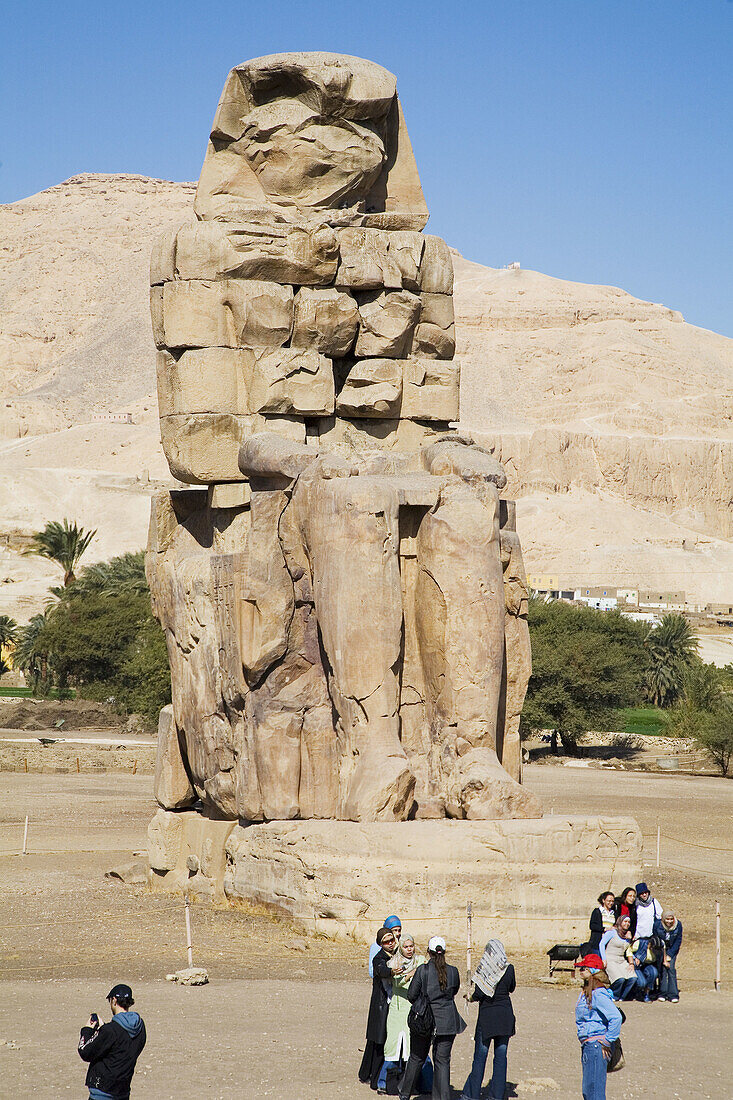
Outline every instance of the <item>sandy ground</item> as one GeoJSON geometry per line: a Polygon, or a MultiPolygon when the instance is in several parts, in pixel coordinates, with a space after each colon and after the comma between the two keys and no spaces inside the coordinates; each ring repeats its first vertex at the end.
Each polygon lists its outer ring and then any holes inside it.
{"type": "MultiPolygon", "coordinates": [[[[161,981],[135,984],[136,1006],[145,1020],[150,1040],[138,1063],[132,1096],[149,1100],[172,1100],[185,1097],[297,1100],[342,1100],[375,1095],[357,1081],[368,995],[366,981],[221,980],[202,988],[178,988],[161,981]]],[[[733,996],[723,993],[714,998],[693,992],[678,1004],[629,1005],[622,1037],[627,1067],[608,1078],[608,1100],[670,1100],[689,1097],[723,1100],[731,1098],[729,1041],[733,1012],[733,996]]],[[[105,1019],[104,983],[65,979],[51,983],[11,982],[4,984],[0,1012],[0,1077],[3,1097],[51,1099],[66,1095],[81,1096],[85,1068],[75,1053],[79,1027],[94,1009],[105,1019]]],[[[575,990],[520,989],[514,996],[518,1032],[509,1047],[509,1097],[579,1098],[579,1055],[573,1020],[575,990]]],[[[466,1009],[470,1030],[456,1040],[452,1061],[453,1086],[462,1085],[470,1066],[475,1008],[466,1009]]]]}
{"type": "MultiPolygon", "coordinates": [[[[141,1062],[134,1095],[158,1098],[177,1096],[314,1098],[372,1095],[355,1082],[368,995],[363,947],[308,938],[287,922],[251,909],[193,907],[195,962],[208,968],[212,984],[204,989],[177,989],[164,981],[165,973],[185,965],[184,914],[180,900],[103,878],[107,869],[134,860],[144,847],[146,825],[154,810],[149,775],[88,775],[0,774],[0,1095],[54,1097],[80,1088],[84,1071],[74,1052],[78,1026],[92,1009],[103,1015],[103,998],[111,984],[124,978],[132,983],[152,1037],[141,1062]],[[30,814],[29,855],[19,855],[25,814],[30,814]]],[[[555,812],[634,813],[648,839],[644,873],[663,902],[678,908],[686,928],[680,966],[681,1004],[631,1005],[623,1039],[629,1067],[609,1080],[609,1098],[733,1097],[729,1035],[733,1024],[733,925],[733,872],[731,822],[733,783],[722,780],[530,765],[525,780],[555,812]],[[723,908],[723,993],[712,992],[715,897],[723,908]],[[655,867],[656,823],[662,825],[662,866],[655,867]]],[[[573,990],[541,985],[547,964],[540,954],[516,958],[518,1034],[511,1047],[509,1096],[579,1096],[577,1054],[572,1025],[573,990]]],[[[471,1058],[470,1034],[456,1041],[453,1080],[462,1083],[471,1058]]]]}

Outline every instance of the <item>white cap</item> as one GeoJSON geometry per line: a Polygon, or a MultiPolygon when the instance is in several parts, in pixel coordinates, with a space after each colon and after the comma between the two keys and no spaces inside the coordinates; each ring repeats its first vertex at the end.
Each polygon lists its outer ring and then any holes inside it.
{"type": "Polygon", "coordinates": [[[446,942],[444,938],[439,936],[433,936],[428,943],[428,951],[434,953],[439,950],[445,952],[446,948],[446,942]]]}

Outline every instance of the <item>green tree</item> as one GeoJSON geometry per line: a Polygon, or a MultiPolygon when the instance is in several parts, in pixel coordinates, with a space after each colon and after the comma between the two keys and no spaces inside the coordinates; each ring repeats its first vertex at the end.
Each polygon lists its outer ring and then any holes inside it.
{"type": "Polygon", "coordinates": [[[668,731],[674,736],[693,738],[708,754],[724,775],[728,775],[733,761],[733,698],[728,690],[730,679],[727,669],[719,669],[701,662],[690,667],[684,675],[682,700],[669,712],[668,731]]]}
{"type": "Polygon", "coordinates": [[[614,612],[602,612],[572,606],[560,601],[546,603],[532,598],[529,604],[529,620],[532,648],[532,672],[521,720],[523,730],[549,729],[557,732],[568,752],[576,753],[579,738],[589,730],[609,729],[616,709],[637,703],[641,695],[646,662],[644,643],[646,629],[614,612]]]}
{"type": "Polygon", "coordinates": [[[0,615],[0,649],[14,645],[18,638],[19,628],[16,620],[5,614],[0,615]]]}
{"type": "Polygon", "coordinates": [[[688,621],[680,613],[671,613],[664,615],[659,624],[649,630],[646,640],[646,646],[648,657],[647,692],[650,703],[660,707],[669,707],[681,696],[685,674],[698,658],[699,644],[688,621]]]}
{"type": "Polygon", "coordinates": [[[44,641],[44,634],[48,611],[32,616],[28,624],[19,630],[13,653],[13,663],[25,673],[34,693],[40,692],[45,694],[50,686],[49,654],[44,641]]]}
{"type": "Polygon", "coordinates": [[[43,530],[34,534],[32,538],[34,546],[27,552],[48,558],[59,564],[64,571],[64,586],[67,587],[75,581],[75,569],[96,533],[96,529],[89,532],[77,526],[76,521],[72,524],[65,518],[62,522],[54,521],[47,522],[43,530]]]}
{"type": "Polygon", "coordinates": [[[170,674],[163,631],[152,615],[149,594],[144,575],[144,554],[125,555],[83,570],[76,582],[61,591],[59,601],[47,610],[35,648],[44,651],[58,687],[74,686],[81,696],[102,700],[112,697],[120,710],[140,712],[154,723],[161,707],[171,700],[170,674]]]}
{"type": "Polygon", "coordinates": [[[145,572],[145,554],[143,550],[135,552],[128,552],[104,562],[96,563],[85,568],[75,582],[74,589],[76,593],[90,594],[95,592],[107,595],[112,595],[124,593],[140,595],[149,593],[145,572]]]}

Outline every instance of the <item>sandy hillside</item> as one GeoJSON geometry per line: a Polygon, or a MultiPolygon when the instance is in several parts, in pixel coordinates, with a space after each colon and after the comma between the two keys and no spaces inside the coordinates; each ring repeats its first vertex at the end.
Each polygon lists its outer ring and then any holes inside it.
{"type": "MultiPolygon", "coordinates": [[[[733,524],[730,506],[733,484],[733,341],[686,324],[677,312],[635,299],[619,289],[566,282],[531,271],[490,269],[455,256],[458,354],[462,363],[462,422],[495,449],[508,469],[511,489],[519,498],[520,527],[529,569],[557,572],[579,582],[631,583],[687,590],[688,598],[722,600],[733,594],[733,524]]],[[[0,207],[0,553],[0,611],[25,619],[41,606],[48,583],[58,577],[52,566],[18,554],[26,537],[48,519],[67,515],[99,530],[88,561],[145,545],[150,491],[168,476],[157,435],[153,350],[147,305],[148,257],[154,236],[191,218],[193,185],[130,176],[81,175],[21,202],[0,207]],[[95,420],[97,416],[130,412],[133,424],[95,420]]]]}

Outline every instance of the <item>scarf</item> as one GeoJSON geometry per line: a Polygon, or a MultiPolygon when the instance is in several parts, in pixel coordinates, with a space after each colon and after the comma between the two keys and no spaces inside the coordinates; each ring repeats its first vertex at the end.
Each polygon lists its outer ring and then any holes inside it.
{"type": "Polygon", "coordinates": [[[482,957],[474,974],[474,981],[478,988],[489,997],[493,996],[497,985],[509,965],[505,950],[502,943],[496,939],[492,939],[487,943],[482,957]]]}
{"type": "Polygon", "coordinates": [[[408,933],[403,933],[399,947],[393,958],[393,963],[395,967],[403,966],[406,968],[403,973],[394,975],[393,980],[394,991],[405,990],[409,987],[416,970],[420,964],[425,962],[424,957],[417,954],[416,950],[411,960],[404,955],[402,948],[406,942],[415,942],[413,937],[408,933]]]}

